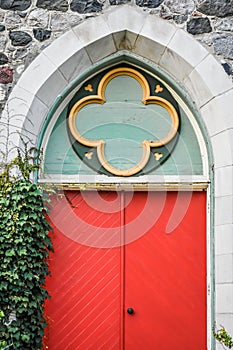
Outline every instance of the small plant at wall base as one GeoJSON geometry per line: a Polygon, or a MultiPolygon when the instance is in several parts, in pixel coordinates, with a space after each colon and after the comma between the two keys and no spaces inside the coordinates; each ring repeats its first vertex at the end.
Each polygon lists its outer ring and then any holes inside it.
{"type": "Polygon", "coordinates": [[[45,288],[45,279],[49,272],[47,259],[52,248],[51,240],[49,236],[50,226],[46,219],[42,193],[40,187],[30,181],[31,173],[39,167],[38,162],[39,156],[32,150],[28,151],[26,145],[23,153],[18,151],[18,156],[8,164],[3,167],[0,176],[0,293],[0,349],[36,350],[42,348],[42,341],[46,324],[44,317],[44,305],[45,299],[49,297],[48,293],[45,288]]]}
{"type": "Polygon", "coordinates": [[[215,327],[213,330],[213,334],[216,340],[220,342],[224,349],[229,349],[233,348],[233,342],[232,338],[223,326],[221,326],[221,328],[217,330],[216,329],[215,327]]]}

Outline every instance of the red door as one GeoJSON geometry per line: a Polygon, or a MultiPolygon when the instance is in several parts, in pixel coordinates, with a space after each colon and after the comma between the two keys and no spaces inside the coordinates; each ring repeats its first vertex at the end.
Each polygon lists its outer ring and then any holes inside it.
{"type": "Polygon", "coordinates": [[[50,215],[54,228],[54,245],[55,253],[51,255],[50,267],[52,275],[47,284],[52,297],[45,306],[49,325],[46,342],[49,349],[63,350],[67,349],[76,350],[143,350],[168,350],[206,350],[206,221],[205,217],[206,199],[204,192],[182,193],[142,192],[129,193],[101,192],[83,192],[66,192],[66,197],[53,202],[53,210],[50,215]],[[166,233],[168,224],[179,206],[177,218],[178,222],[173,222],[171,233],[166,233]]]}

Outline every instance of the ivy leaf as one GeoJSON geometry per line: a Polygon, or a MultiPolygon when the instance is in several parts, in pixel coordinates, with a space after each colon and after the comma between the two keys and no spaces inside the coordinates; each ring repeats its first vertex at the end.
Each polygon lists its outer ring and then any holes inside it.
{"type": "Polygon", "coordinates": [[[14,248],[11,249],[6,251],[5,255],[8,257],[15,256],[16,254],[16,252],[14,248]]]}

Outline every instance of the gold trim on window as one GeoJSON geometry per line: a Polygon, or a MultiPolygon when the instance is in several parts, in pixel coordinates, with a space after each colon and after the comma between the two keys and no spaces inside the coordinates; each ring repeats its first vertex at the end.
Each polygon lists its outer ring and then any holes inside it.
{"type": "Polygon", "coordinates": [[[76,102],[69,113],[68,122],[69,128],[73,136],[77,141],[85,146],[93,148],[97,148],[97,156],[102,166],[109,172],[118,176],[131,176],[141,171],[145,167],[149,160],[150,156],[150,147],[160,147],[165,145],[173,139],[177,133],[179,125],[179,118],[176,110],[171,103],[162,97],[154,96],[150,96],[150,88],[146,78],[141,73],[134,69],[126,67],[120,67],[112,70],[105,74],[98,85],[97,95],[90,95],[83,98],[76,102]],[[149,141],[145,140],[142,142],[143,154],[139,163],[128,169],[118,169],[114,167],[106,160],[105,153],[105,140],[92,140],[84,138],[79,132],[76,126],[76,118],[79,112],[85,105],[94,103],[103,104],[106,102],[105,95],[105,91],[106,87],[111,80],[118,76],[125,76],[123,75],[129,76],[137,80],[141,86],[143,91],[142,102],[144,104],[156,104],[161,106],[169,112],[171,119],[171,127],[167,135],[165,135],[162,139],[155,141],[149,141]]]}

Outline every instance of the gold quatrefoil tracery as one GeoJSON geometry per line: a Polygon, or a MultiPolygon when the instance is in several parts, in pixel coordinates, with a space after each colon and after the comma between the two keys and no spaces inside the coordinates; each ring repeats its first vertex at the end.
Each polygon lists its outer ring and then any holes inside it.
{"type": "Polygon", "coordinates": [[[78,142],[85,146],[97,148],[97,156],[102,166],[109,172],[118,176],[131,176],[142,170],[146,165],[150,157],[150,148],[155,147],[160,147],[165,145],[173,139],[177,133],[179,125],[179,118],[175,109],[171,103],[163,98],[156,96],[150,96],[150,87],[145,77],[139,72],[131,68],[126,67],[124,68],[117,68],[110,71],[104,75],[99,84],[97,92],[97,95],[92,95],[84,97],[74,104],[69,114],[68,123],[71,133],[78,142]],[[94,103],[103,104],[106,102],[105,95],[105,89],[109,82],[117,76],[129,76],[137,80],[141,86],[143,92],[142,103],[146,105],[149,104],[156,104],[161,106],[169,112],[171,119],[171,127],[168,133],[161,140],[151,141],[146,140],[142,141],[143,154],[139,163],[128,169],[118,169],[114,167],[106,160],[105,153],[105,140],[92,140],[84,138],[79,132],[76,126],[76,118],[79,112],[85,105],[94,103]]]}

